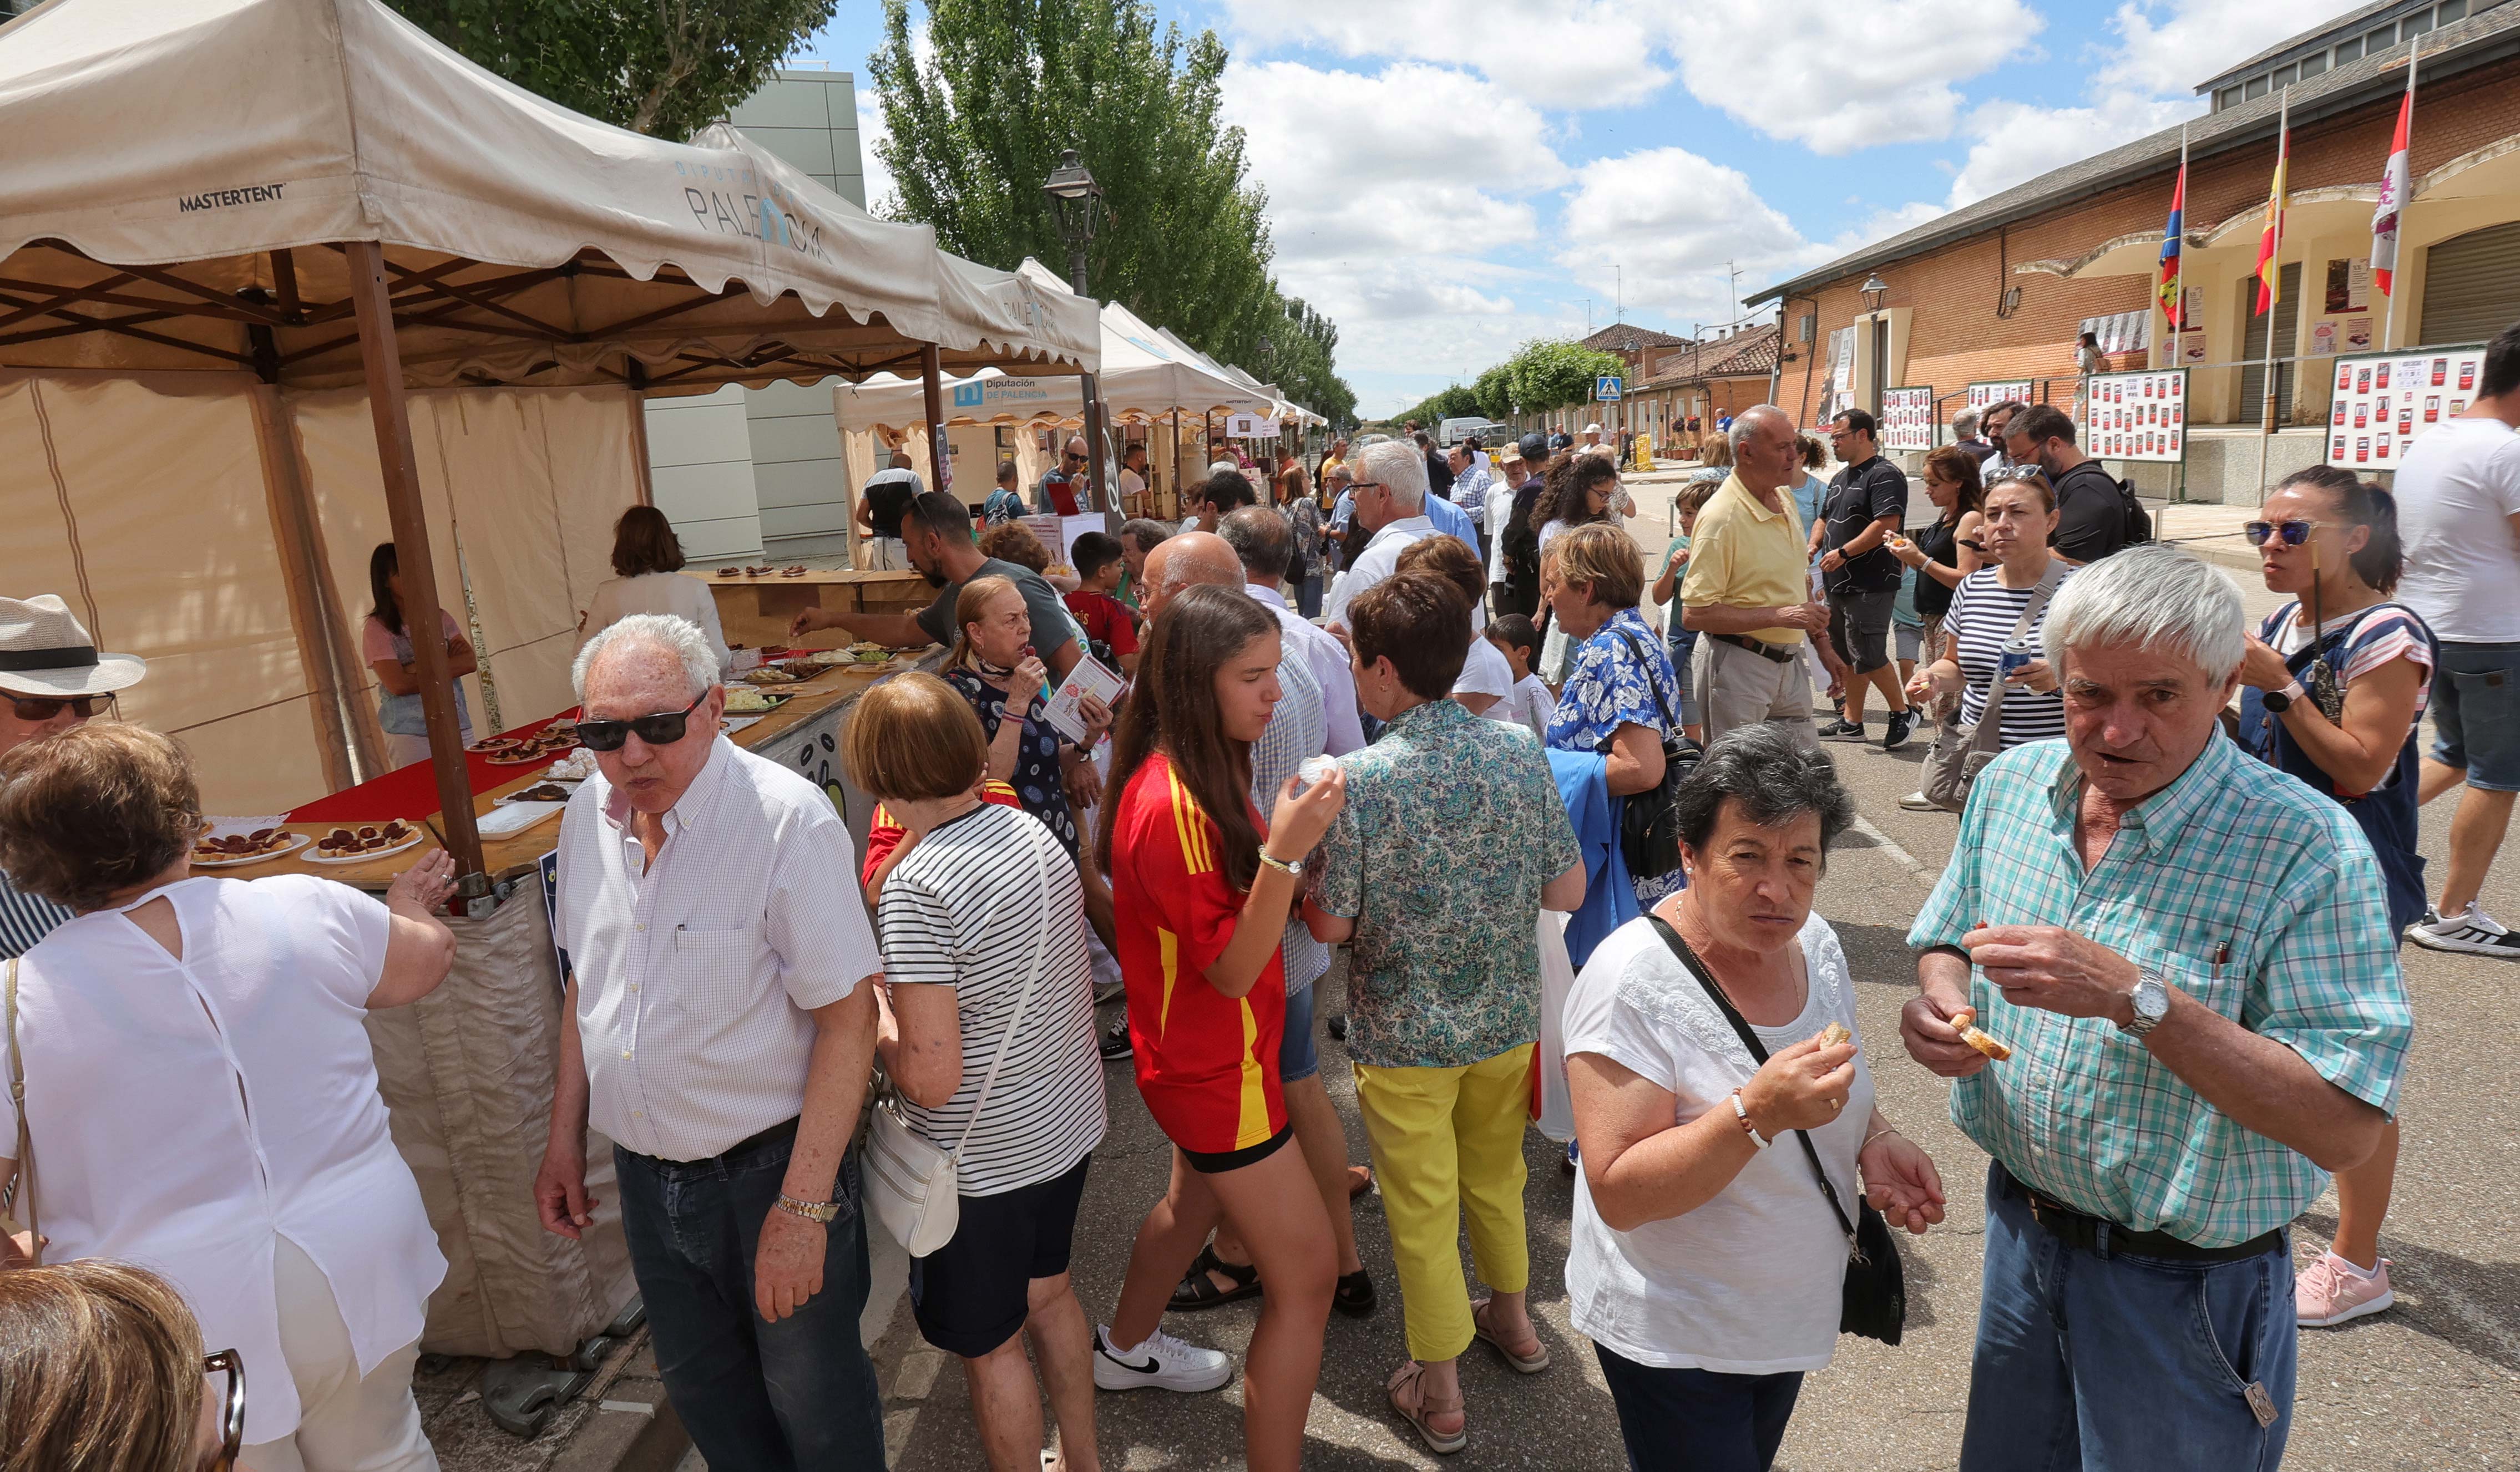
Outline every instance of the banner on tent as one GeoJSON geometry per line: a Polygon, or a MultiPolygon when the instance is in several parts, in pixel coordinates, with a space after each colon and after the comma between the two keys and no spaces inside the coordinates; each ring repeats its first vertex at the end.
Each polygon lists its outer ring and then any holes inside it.
{"type": "Polygon", "coordinates": [[[1077,382],[1073,378],[1051,380],[1028,378],[991,377],[951,384],[951,406],[955,411],[986,414],[1043,408],[1075,396],[1077,382]],[[1065,390],[1063,394],[1052,386],[1054,382],[1065,390]]]}

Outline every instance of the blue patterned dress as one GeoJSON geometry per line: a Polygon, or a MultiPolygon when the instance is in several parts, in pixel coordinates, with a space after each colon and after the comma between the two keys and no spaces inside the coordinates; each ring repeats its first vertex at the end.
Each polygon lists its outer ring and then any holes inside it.
{"type": "MultiPolygon", "coordinates": [[[[1019,743],[1014,771],[1006,779],[1018,794],[1023,810],[1040,820],[1058,838],[1073,860],[1079,852],[1079,843],[1062,780],[1058,751],[1062,739],[1046,720],[1023,717],[1024,734],[1019,743]]],[[[1007,714],[1008,695],[987,683],[972,669],[960,667],[943,670],[942,677],[971,704],[980,721],[985,737],[993,741],[1007,714]]]]}
{"type": "MultiPolygon", "coordinates": [[[[1678,681],[1662,639],[1633,607],[1619,609],[1576,649],[1570,659],[1567,677],[1546,736],[1549,748],[1574,752],[1604,753],[1620,725],[1639,724],[1660,736],[1672,731],[1664,711],[1679,715],[1678,681]]],[[[1632,880],[1639,905],[1647,907],[1686,885],[1681,870],[1659,878],[1632,880]]]]}

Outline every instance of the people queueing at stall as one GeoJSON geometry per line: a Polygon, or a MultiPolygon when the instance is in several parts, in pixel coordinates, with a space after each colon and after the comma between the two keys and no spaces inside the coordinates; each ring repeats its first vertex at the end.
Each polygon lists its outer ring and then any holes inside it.
{"type": "MultiPolygon", "coordinates": [[[[1559,466],[1546,550],[1505,548],[1573,645],[1564,689],[1524,697],[1540,637],[1508,596],[1483,634],[1472,615],[1496,564],[1448,537],[1334,595],[1335,632],[1285,606],[1297,536],[1275,508],[1230,512],[1221,536],[1143,520],[1079,545],[1080,615],[1026,562],[982,555],[961,503],[925,490],[901,507],[901,554],[939,592],[918,614],[800,613],[795,628],[952,653],[865,692],[842,738],[850,780],[881,802],[864,854],[820,787],[720,735],[723,645],[678,613],[671,530],[623,517],[613,596],[577,655],[578,735],[598,768],[562,815],[556,930],[570,961],[536,1209],[547,1230],[576,1238],[616,1209],[671,1402],[711,1467],[882,1466],[883,1411],[862,1336],[872,1217],[916,1248],[910,1294],[919,1333],[963,1362],[987,1466],[1098,1469],[1097,1391],[1217,1391],[1235,1359],[1166,1332],[1166,1314],[1257,1297],[1258,1324],[1240,1367],[1244,1465],[1297,1468],[1332,1310],[1376,1311],[1348,1205],[1358,1181],[1316,1054],[1314,991],[1349,948],[1349,1056],[1390,1229],[1409,1356],[1386,1385],[1397,1420],[1438,1453],[1476,1439],[1457,1363],[1477,1340],[1524,1375],[1552,1367],[1527,1308],[1522,1129],[1554,1068],[1580,1143],[1565,1281],[1636,1468],[1769,1466],[1803,1385],[1847,1329],[1897,1343],[1903,1310],[1890,1235],[1944,1220],[1944,1180],[1879,1107],[1848,961],[1816,898],[1855,806],[1811,729],[1799,651],[1743,666],[1793,678],[1725,704],[1723,662],[1696,650],[1713,739],[1664,781],[1683,707],[1665,641],[1633,613],[1649,571],[1581,454],[1559,466]],[[1103,1322],[1068,1276],[1083,1191],[1117,1096],[1116,1059],[1171,1150],[1103,1322]],[[1043,707],[1089,639],[1135,655],[1129,692],[1068,742],[1043,707]],[[1544,911],[1606,914],[1584,940],[1555,1053],[1541,1055],[1544,911]],[[1095,947],[1116,954],[1126,1005],[1116,1037],[1096,1034],[1095,947]],[[588,1193],[590,1132],[611,1141],[614,1203],[588,1193]],[[1504,697],[1462,685],[1473,656],[1505,666],[1504,697]],[[1456,1231],[1462,1216],[1487,1300],[1469,1299],[1456,1231]],[[1625,804],[1658,815],[1631,870],[1625,804]]],[[[1956,851],[1910,933],[1917,979],[1898,1031],[1912,1063],[1952,1081],[1954,1120],[1988,1154],[1986,1279],[1958,1464],[2273,1465],[2283,1454],[2300,1370],[2299,1330],[2384,1311],[2394,1298],[2379,1248],[2411,1025],[2397,939],[2507,954],[2474,900],[2510,776],[2490,680],[2448,689],[2520,589],[2520,327],[2488,349],[2477,405],[2392,495],[2338,469],[2289,476],[2245,528],[2284,607],[2251,627],[2231,579],[2176,548],[2137,544],[2056,576],[2053,486],[2039,468],[1936,461],[1971,548],[1918,687],[1966,720],[2013,685],[1960,807],[1956,851]],[[2448,899],[2429,905],[2415,809],[2465,775],[2448,899]],[[2286,1228],[2335,1179],[2335,1244],[2295,1279],[2286,1228]],[[2443,549],[2449,494],[2511,547],[2443,549]],[[2245,1362],[2188,1374],[2200,1320],[2245,1362]],[[2018,1092],[2021,1056],[2085,1108],[2018,1092]]],[[[17,1143],[0,1165],[0,1415],[37,1450],[147,1423],[159,1451],[76,1465],[433,1468],[409,1383],[425,1303],[445,1266],[382,1109],[360,1016],[427,995],[454,965],[447,858],[430,854],[376,899],[302,875],[232,883],[189,872],[202,805],[184,750],[111,707],[143,665],[103,653],[61,598],[0,599],[0,885],[17,1143]],[[205,1200],[253,1229],[206,1236],[180,1224],[205,1200]]],[[[1659,569],[1716,643],[1808,608],[1804,546],[1790,508],[1761,570],[1716,525],[1730,493],[1741,536],[1778,517],[1799,441],[1783,411],[1762,405],[1732,424],[1735,474],[1659,569]]],[[[427,746],[391,546],[377,550],[366,637],[387,736],[427,746]]],[[[1423,497],[1416,449],[1369,446],[1363,516],[1387,530],[1423,497]]],[[[451,617],[435,633],[460,676],[472,656],[451,617]]]]}

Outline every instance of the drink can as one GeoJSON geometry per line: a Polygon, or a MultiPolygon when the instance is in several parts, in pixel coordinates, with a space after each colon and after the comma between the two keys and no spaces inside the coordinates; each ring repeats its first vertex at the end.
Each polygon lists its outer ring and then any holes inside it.
{"type": "Polygon", "coordinates": [[[1997,676],[1999,682],[2005,681],[2038,657],[2035,647],[2027,637],[2008,640],[2002,648],[1997,676]]]}

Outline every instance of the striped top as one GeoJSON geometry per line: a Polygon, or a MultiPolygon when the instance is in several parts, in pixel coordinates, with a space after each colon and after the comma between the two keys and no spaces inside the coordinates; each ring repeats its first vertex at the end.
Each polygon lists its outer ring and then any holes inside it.
{"type": "Polygon", "coordinates": [[[31,949],[54,929],[70,918],[72,912],[50,901],[19,890],[10,883],[5,872],[0,872],[0,959],[16,959],[31,949]]]}
{"type": "Polygon", "coordinates": [[[902,860],[884,885],[877,914],[888,986],[953,986],[962,1037],[963,1083],[950,1101],[932,1109],[902,1099],[905,1116],[921,1136],[950,1151],[962,1138],[1001,1045],[1011,1048],[957,1167],[962,1195],[996,1195],[1059,1176],[1100,1143],[1106,1125],[1078,870],[1046,827],[1021,810],[985,802],[932,830],[902,860]],[[1016,1038],[1006,1042],[1037,942],[1043,945],[1043,969],[1016,1038]]]}
{"type": "MultiPolygon", "coordinates": [[[[1955,592],[1942,627],[1957,640],[1957,658],[1965,682],[1959,718],[1966,724],[1979,720],[1993,685],[2002,649],[2036,588],[2010,589],[1998,582],[1998,566],[1989,566],[1966,576],[1955,592]]],[[[2001,710],[2001,746],[2005,749],[2033,740],[2060,737],[2066,734],[2061,690],[2043,693],[2018,684],[2006,688],[2001,710]]],[[[2036,659],[2047,656],[2036,648],[2047,612],[2045,608],[2028,632],[2036,659]]],[[[2073,569],[2067,567],[2057,588],[2060,594],[2073,569]]]]}

